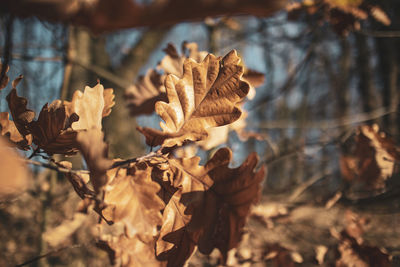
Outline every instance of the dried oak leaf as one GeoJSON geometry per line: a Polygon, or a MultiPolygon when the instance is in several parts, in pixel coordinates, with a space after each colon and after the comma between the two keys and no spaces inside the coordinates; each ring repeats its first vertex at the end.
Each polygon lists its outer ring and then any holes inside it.
{"type": "Polygon", "coordinates": [[[28,126],[30,133],[32,134],[34,143],[49,155],[56,154],[60,154],[69,155],[74,154],[78,151],[77,146],[78,146],[76,140],[77,132],[71,129],[71,124],[79,119],[75,113],[68,117],[65,107],[60,100],[56,100],[49,104],[45,104],[42,109],[37,120],[31,122],[28,126]]]}
{"type": "MultiPolygon", "coordinates": [[[[0,90],[4,89],[7,85],[9,81],[9,77],[7,75],[8,70],[9,72],[9,67],[7,64],[7,67],[4,73],[4,75],[2,79],[0,81],[0,90]]],[[[3,65],[0,61],[0,74],[2,73],[3,69],[3,65]]]]}
{"type": "Polygon", "coordinates": [[[22,136],[26,136],[30,134],[29,128],[29,124],[32,122],[35,117],[35,112],[27,108],[27,103],[28,103],[27,99],[23,97],[19,97],[17,94],[16,87],[19,82],[22,78],[21,76],[12,82],[13,87],[9,94],[6,97],[11,114],[15,125],[18,130],[22,136]]]}
{"type": "Polygon", "coordinates": [[[366,222],[365,218],[361,218],[351,211],[347,211],[345,215],[346,217],[347,225],[345,229],[339,233],[335,230],[331,228],[331,233],[339,242],[336,248],[337,252],[336,262],[335,266],[340,267],[345,267],[358,266],[362,267],[377,266],[387,267],[392,266],[390,256],[379,248],[366,243],[362,238],[362,236],[366,222]]]}
{"type": "Polygon", "coordinates": [[[218,248],[222,253],[225,259],[229,249],[237,246],[241,236],[251,204],[257,202],[261,192],[260,182],[264,177],[264,168],[257,172],[252,171],[258,161],[255,154],[250,155],[246,161],[240,167],[233,169],[227,167],[231,158],[231,151],[225,148],[217,151],[204,167],[198,165],[198,158],[174,160],[170,160],[171,181],[178,189],[169,201],[164,211],[163,222],[156,248],[157,259],[168,260],[168,266],[178,266],[183,264],[191,255],[197,244],[202,253],[209,254],[214,248],[218,248]]]}
{"type": "Polygon", "coordinates": [[[130,267],[146,267],[151,266],[158,267],[166,266],[163,262],[158,261],[155,257],[154,252],[154,240],[143,240],[140,236],[128,237],[124,235],[121,235],[117,237],[109,235],[104,235],[101,239],[97,244],[98,247],[106,251],[108,254],[110,261],[113,266],[130,267]]]}
{"type": "Polygon", "coordinates": [[[0,200],[8,199],[24,191],[29,185],[29,174],[28,169],[25,165],[22,159],[9,145],[7,140],[0,136],[0,188],[0,200]]]}
{"type": "Polygon", "coordinates": [[[9,139],[10,142],[14,144],[19,148],[23,150],[29,150],[30,146],[32,142],[32,137],[30,134],[26,136],[22,136],[19,132],[14,123],[14,122],[9,120],[9,113],[7,112],[1,112],[0,115],[0,135],[9,139]]]}
{"type": "Polygon", "coordinates": [[[169,159],[169,182],[173,187],[178,189],[168,201],[163,214],[163,223],[161,228],[159,237],[156,244],[156,255],[159,260],[168,261],[168,266],[182,266],[194,251],[197,243],[198,235],[195,231],[188,231],[187,226],[191,221],[192,215],[190,211],[195,203],[203,201],[205,191],[209,189],[213,183],[212,179],[208,176],[208,172],[217,167],[225,163],[226,159],[220,158],[216,158],[212,160],[205,166],[199,166],[200,157],[194,157],[187,159],[169,159]],[[190,194],[190,197],[185,197],[184,194],[190,194]]]}
{"type": "Polygon", "coordinates": [[[161,102],[156,102],[156,111],[166,123],[159,123],[163,131],[145,127],[144,128],[138,127],[138,130],[145,135],[147,144],[151,146],[161,145],[165,147],[181,146],[185,141],[196,141],[201,140],[207,137],[207,128],[221,126],[232,123],[240,117],[241,111],[237,105],[247,94],[249,90],[249,84],[241,80],[243,72],[243,67],[238,65],[240,59],[237,55],[236,51],[233,50],[222,59],[216,57],[210,54],[200,64],[191,59],[187,59],[184,64],[184,72],[182,80],[173,75],[168,75],[165,82],[169,103],[161,102]]]}
{"type": "Polygon", "coordinates": [[[153,69],[149,69],[144,76],[140,76],[137,82],[126,89],[124,96],[131,116],[135,116],[143,114],[150,114],[154,112],[154,106],[157,101],[167,101],[165,90],[163,83],[165,77],[157,72],[153,69]]]}
{"type": "Polygon", "coordinates": [[[97,194],[102,190],[103,186],[107,184],[108,180],[107,174],[107,170],[111,167],[112,161],[107,158],[108,148],[107,144],[103,142],[104,135],[102,131],[98,128],[94,128],[86,131],[82,131],[78,133],[76,139],[79,145],[79,149],[81,152],[87,164],[88,168],[90,172],[90,179],[94,189],[97,194]]]}
{"type": "Polygon", "coordinates": [[[151,180],[151,167],[144,170],[131,170],[128,174],[126,169],[120,169],[115,177],[109,182],[105,188],[104,197],[104,203],[106,207],[102,212],[103,217],[109,222],[122,222],[126,229],[126,234],[131,237],[137,234],[152,236],[157,235],[157,226],[161,225],[161,211],[165,206],[161,199],[157,196],[160,186],[151,180]]]}
{"type": "Polygon", "coordinates": [[[157,66],[157,70],[151,69],[143,76],[140,76],[136,83],[126,89],[125,93],[125,97],[131,116],[136,116],[142,114],[150,114],[154,112],[154,106],[157,101],[162,101],[167,102],[167,97],[164,85],[165,78],[169,74],[173,74],[179,77],[181,77],[183,73],[183,63],[187,58],[191,58],[200,63],[208,53],[204,51],[198,51],[197,43],[188,43],[184,42],[182,46],[183,55],[179,55],[174,45],[169,43],[165,49],[166,55],[157,66]],[[159,71],[164,72],[162,74],[157,71],[159,71]]]}
{"type": "Polygon", "coordinates": [[[368,19],[368,17],[372,17],[377,21],[385,25],[390,25],[391,21],[384,11],[375,5],[362,0],[324,0],[320,1],[308,0],[301,1],[303,2],[290,3],[287,7],[289,19],[296,20],[302,15],[309,16],[314,16],[319,24],[326,22],[330,23],[335,31],[340,35],[346,35],[351,31],[360,29],[360,21],[368,19]]]}
{"type": "Polygon", "coordinates": [[[166,74],[173,74],[179,77],[183,77],[183,65],[187,58],[192,58],[194,61],[199,62],[203,61],[208,54],[206,51],[198,51],[198,45],[195,43],[182,42],[182,53],[180,56],[176,48],[172,43],[168,43],[167,47],[163,50],[166,54],[166,55],[161,61],[157,67],[157,69],[162,70],[166,74]]]}
{"type": "MultiPolygon", "coordinates": [[[[379,132],[379,128],[376,124],[372,126],[364,125],[359,127],[354,139],[355,143],[348,152],[342,154],[340,161],[341,172],[345,180],[347,180],[352,186],[353,191],[367,192],[378,191],[383,192],[386,187],[386,181],[393,176],[396,169],[396,163],[400,158],[400,149],[396,146],[394,141],[383,132],[379,132]]],[[[347,150],[350,145],[346,145],[347,150]]]]}
{"type": "Polygon", "coordinates": [[[200,252],[207,254],[211,253],[214,248],[218,248],[222,254],[223,261],[226,261],[227,254],[229,250],[237,246],[241,238],[246,221],[250,211],[251,205],[257,203],[261,195],[261,182],[265,176],[265,170],[264,166],[259,170],[255,172],[254,169],[257,164],[258,160],[256,153],[250,154],[244,163],[237,168],[231,169],[227,166],[230,161],[232,152],[227,148],[218,150],[211,160],[225,159],[226,164],[210,171],[209,175],[214,182],[213,186],[205,193],[204,200],[201,205],[197,205],[193,208],[192,229],[200,229],[198,245],[200,252]],[[201,229],[197,228],[202,225],[201,229]]]}
{"type": "Polygon", "coordinates": [[[72,130],[81,130],[94,128],[101,129],[102,127],[101,121],[103,117],[109,115],[111,111],[111,107],[115,104],[113,100],[114,97],[112,89],[108,89],[104,90],[104,86],[99,83],[93,88],[86,86],[83,94],[80,90],[76,90],[73,95],[71,102],[64,101],[69,114],[75,113],[79,116],[79,120],[73,123],[72,124],[72,130]]]}

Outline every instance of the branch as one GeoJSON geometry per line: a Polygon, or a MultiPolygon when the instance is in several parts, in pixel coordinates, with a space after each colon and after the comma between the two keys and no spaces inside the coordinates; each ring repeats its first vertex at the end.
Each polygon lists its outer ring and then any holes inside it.
{"type": "Polygon", "coordinates": [[[90,172],[86,170],[73,170],[59,166],[55,166],[51,164],[42,162],[36,161],[29,159],[23,159],[26,163],[45,168],[56,171],[60,173],[73,173],[78,175],[83,174],[90,174],[90,172]]]}
{"type": "Polygon", "coordinates": [[[330,120],[326,120],[314,122],[306,122],[302,125],[298,125],[293,121],[284,121],[286,120],[264,122],[259,124],[258,128],[263,129],[278,129],[307,128],[311,128],[324,130],[336,128],[349,125],[360,123],[379,118],[392,113],[397,112],[397,107],[391,108],[387,108],[383,107],[374,110],[370,112],[356,114],[330,120]]]}
{"type": "Polygon", "coordinates": [[[38,261],[43,258],[48,257],[52,255],[67,249],[79,248],[85,245],[81,244],[74,244],[76,245],[67,246],[52,250],[46,253],[35,257],[23,263],[16,265],[16,267],[20,267],[28,265],[38,261]]]}
{"type": "Polygon", "coordinates": [[[184,0],[153,1],[147,5],[138,4],[133,0],[98,0],[92,1],[78,0],[74,1],[68,0],[26,0],[22,1],[8,0],[2,1],[2,13],[10,13],[17,16],[24,17],[38,16],[41,19],[53,22],[70,23],[77,25],[84,26],[96,33],[100,33],[122,29],[146,26],[163,25],[171,25],[186,21],[199,21],[209,16],[238,15],[268,16],[278,11],[283,9],[288,1],[286,0],[276,0],[216,1],[194,0],[190,1],[184,0]]]}

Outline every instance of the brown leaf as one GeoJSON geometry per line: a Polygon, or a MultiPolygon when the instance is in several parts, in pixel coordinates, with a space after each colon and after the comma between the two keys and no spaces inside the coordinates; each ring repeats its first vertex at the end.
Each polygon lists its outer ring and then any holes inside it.
{"type": "Polygon", "coordinates": [[[99,193],[103,187],[108,181],[107,174],[106,176],[107,170],[112,166],[112,161],[107,158],[108,146],[104,143],[103,139],[104,135],[101,130],[96,128],[85,131],[79,132],[76,139],[79,144],[79,148],[87,164],[88,168],[90,172],[90,179],[96,193],[99,193]]]}
{"type": "Polygon", "coordinates": [[[328,22],[339,35],[347,35],[350,31],[359,30],[360,28],[360,21],[365,20],[371,17],[377,21],[385,25],[389,25],[391,22],[385,12],[377,6],[367,3],[362,0],[333,0],[311,1],[304,0],[300,3],[292,3],[287,6],[289,19],[298,19],[301,15],[312,16],[316,17],[317,23],[321,23],[328,22]]]}
{"type": "Polygon", "coordinates": [[[144,240],[138,236],[130,237],[126,237],[125,235],[121,235],[117,237],[108,235],[102,237],[102,239],[98,242],[97,246],[104,250],[108,253],[111,262],[114,266],[129,267],[150,267],[165,266],[165,264],[156,260],[154,253],[154,241],[150,240],[144,240]]]}
{"type": "Polygon", "coordinates": [[[384,133],[379,131],[379,127],[376,125],[372,126],[364,125],[359,128],[357,133],[354,138],[355,143],[351,146],[347,143],[345,149],[350,150],[342,154],[340,161],[341,171],[344,178],[352,185],[351,187],[352,191],[356,194],[364,192],[371,193],[374,191],[379,192],[383,192],[386,188],[386,181],[393,176],[395,169],[396,163],[400,158],[400,150],[395,144],[393,140],[384,133]]]}
{"type": "Polygon", "coordinates": [[[260,87],[265,81],[265,75],[262,73],[252,69],[246,69],[243,75],[243,79],[249,82],[250,85],[255,88],[260,87]]]}
{"type": "Polygon", "coordinates": [[[214,156],[207,164],[213,164],[213,161],[225,160],[226,164],[209,172],[209,176],[213,179],[214,183],[212,187],[206,192],[203,203],[194,207],[193,222],[192,228],[195,228],[204,225],[200,231],[199,242],[199,251],[208,255],[214,248],[218,248],[222,254],[224,261],[226,260],[227,252],[231,249],[237,246],[241,238],[246,221],[249,214],[251,205],[257,203],[261,195],[261,188],[260,184],[265,175],[265,170],[263,166],[259,171],[253,172],[258,161],[256,153],[251,154],[241,166],[237,168],[231,169],[227,166],[231,158],[231,151],[227,148],[218,150],[214,156]]]}
{"type": "Polygon", "coordinates": [[[340,239],[336,249],[338,253],[335,266],[342,267],[361,266],[359,267],[380,266],[385,267],[392,266],[389,255],[377,247],[366,243],[361,237],[364,231],[364,226],[366,222],[365,218],[361,218],[352,212],[347,210],[346,215],[347,226],[340,234],[333,229],[331,229],[331,233],[335,238],[340,239]]]}
{"type": "Polygon", "coordinates": [[[175,76],[182,77],[183,75],[183,69],[184,63],[187,58],[192,58],[196,62],[202,62],[208,54],[206,51],[198,51],[198,45],[195,43],[182,42],[182,53],[180,56],[174,45],[169,42],[167,46],[164,50],[166,53],[166,55],[161,61],[157,67],[157,69],[162,70],[166,74],[174,74],[175,76]]]}
{"type": "Polygon", "coordinates": [[[77,132],[71,129],[71,123],[78,120],[77,114],[72,114],[72,116],[67,116],[66,108],[59,100],[55,100],[49,105],[45,104],[42,109],[37,120],[32,122],[27,126],[32,135],[35,144],[49,155],[56,154],[63,154],[68,155],[75,154],[78,150],[78,146],[76,139],[77,132]]]}
{"type": "Polygon", "coordinates": [[[219,149],[205,166],[199,166],[199,157],[188,159],[169,159],[170,170],[170,181],[177,190],[169,200],[163,215],[163,222],[156,248],[157,259],[168,260],[168,266],[179,266],[189,258],[197,244],[201,252],[208,254],[215,248],[219,249],[225,257],[228,250],[238,245],[251,204],[255,203],[260,196],[260,182],[264,176],[264,168],[254,174],[253,170],[258,161],[254,153],[240,167],[233,169],[227,167],[231,158],[231,151],[227,149],[219,149]]]}
{"type": "Polygon", "coordinates": [[[212,186],[213,182],[208,175],[208,172],[214,168],[224,163],[224,161],[216,160],[206,166],[199,166],[200,157],[195,157],[187,159],[169,159],[170,180],[169,181],[173,187],[178,189],[168,201],[167,205],[163,213],[163,223],[161,228],[159,237],[156,244],[156,255],[159,260],[168,260],[168,266],[182,266],[194,251],[197,241],[198,232],[193,231],[189,231],[187,227],[191,221],[192,215],[190,210],[195,203],[203,201],[204,196],[204,192],[212,186]],[[185,197],[184,194],[190,193],[190,197],[185,197]]]}
{"type": "Polygon", "coordinates": [[[182,80],[173,75],[168,75],[165,82],[169,103],[161,102],[156,102],[156,111],[166,123],[160,123],[163,131],[147,128],[139,128],[137,129],[145,135],[147,144],[153,146],[162,145],[165,147],[172,147],[176,145],[181,145],[187,141],[196,141],[204,139],[207,135],[207,129],[232,123],[240,117],[241,113],[240,109],[236,104],[244,98],[249,90],[249,84],[241,80],[243,72],[243,67],[238,65],[240,59],[234,50],[222,59],[216,57],[210,54],[200,64],[191,59],[187,59],[184,64],[184,74],[182,80]]]}
{"type": "Polygon", "coordinates": [[[27,108],[27,99],[23,97],[18,96],[15,88],[22,76],[13,81],[13,88],[10,92],[6,97],[11,114],[13,118],[14,123],[16,127],[21,134],[21,135],[25,136],[30,134],[28,127],[29,123],[32,122],[35,117],[35,112],[27,108]]]}
{"type": "Polygon", "coordinates": [[[154,106],[157,101],[167,101],[165,90],[163,83],[165,77],[161,75],[151,68],[150,70],[148,70],[144,76],[140,76],[137,82],[126,89],[125,93],[125,97],[129,111],[131,116],[135,116],[143,114],[150,114],[154,112],[154,106]]]}
{"type": "Polygon", "coordinates": [[[4,138],[0,136],[0,188],[0,200],[7,199],[13,197],[22,192],[29,186],[30,180],[28,169],[25,165],[22,158],[9,146],[4,138]]]}
{"type": "Polygon", "coordinates": [[[104,202],[107,206],[102,212],[103,217],[109,222],[121,222],[125,225],[128,236],[133,236],[137,234],[152,236],[157,235],[157,226],[162,224],[161,218],[162,218],[160,211],[164,208],[164,204],[157,194],[160,189],[159,185],[151,180],[151,168],[144,170],[135,170],[133,174],[131,169],[128,175],[126,169],[119,170],[116,176],[106,185],[104,196],[104,202]]]}
{"type": "MultiPolygon", "coordinates": [[[[7,73],[9,70],[9,66],[7,66],[7,68],[4,73],[4,77],[0,80],[0,90],[4,89],[7,85],[9,81],[9,76],[8,78],[7,73]]],[[[3,70],[3,65],[0,61],[0,75],[3,70]]]]}
{"type": "Polygon", "coordinates": [[[9,113],[7,112],[1,112],[0,115],[0,135],[5,137],[8,138],[10,142],[14,144],[19,148],[23,150],[28,150],[30,149],[30,145],[32,142],[32,135],[22,136],[19,132],[14,123],[14,122],[9,120],[9,113]]]}
{"type": "Polygon", "coordinates": [[[169,201],[163,213],[163,224],[160,232],[160,236],[156,244],[156,251],[157,259],[163,261],[168,261],[167,266],[183,266],[187,260],[193,253],[196,246],[197,240],[196,234],[188,231],[186,227],[190,222],[191,216],[185,214],[186,206],[180,202],[181,194],[182,190],[178,190],[169,201]]]}
{"type": "Polygon", "coordinates": [[[167,102],[166,90],[164,85],[165,79],[168,74],[173,74],[179,77],[181,77],[183,73],[183,63],[187,58],[191,58],[200,63],[208,53],[204,51],[198,51],[197,43],[188,43],[184,42],[182,45],[182,53],[180,56],[174,45],[169,43],[165,49],[166,55],[157,66],[157,70],[163,71],[163,74],[158,73],[155,69],[151,69],[143,76],[139,77],[138,82],[128,88],[125,92],[125,98],[127,101],[131,116],[136,116],[142,114],[150,114],[154,112],[155,104],[158,101],[162,101],[167,102]]]}

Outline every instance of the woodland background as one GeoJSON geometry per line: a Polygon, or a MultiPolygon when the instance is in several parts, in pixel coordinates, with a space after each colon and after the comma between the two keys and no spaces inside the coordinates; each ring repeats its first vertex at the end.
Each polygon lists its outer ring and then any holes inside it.
{"type": "MultiPolygon", "coordinates": [[[[393,266],[400,266],[400,192],[397,181],[397,157],[390,182],[383,181],[384,185],[376,186],[377,181],[363,181],[370,187],[360,193],[357,181],[344,166],[344,157],[351,155],[359,125],[376,125],[398,145],[400,138],[399,94],[400,34],[400,3],[395,0],[373,1],[333,1],[323,0],[285,3],[278,1],[265,1],[266,10],[243,7],[220,9],[194,7],[198,12],[179,6],[180,1],[170,7],[171,13],[154,19],[138,16],[138,21],[126,25],[92,19],[103,14],[104,9],[74,17],[55,15],[40,6],[29,10],[17,1],[5,1],[0,20],[0,38],[2,63],[11,66],[8,75],[11,79],[24,74],[17,93],[29,99],[29,107],[37,111],[47,102],[57,98],[70,99],[74,90],[96,85],[98,78],[106,88],[114,88],[116,105],[103,125],[111,157],[130,158],[143,155],[150,151],[135,128],[139,125],[157,127],[159,119],[153,115],[130,116],[124,96],[125,90],[150,68],[154,68],[166,53],[162,51],[171,42],[179,49],[183,41],[196,42],[201,49],[219,56],[235,48],[243,59],[245,67],[263,73],[266,79],[256,90],[256,96],[244,105],[248,113],[246,132],[255,133],[245,141],[232,130],[225,145],[232,149],[236,167],[254,150],[268,169],[261,202],[252,212],[241,245],[228,257],[228,266],[351,266],[360,258],[369,264],[355,266],[384,266],[389,258],[393,266]],[[344,254],[342,229],[353,239],[363,240],[363,246],[352,243],[353,251],[346,262],[338,262],[344,254]],[[378,5],[381,9],[373,11],[370,7],[378,5]]],[[[33,167],[34,181],[28,191],[14,199],[0,202],[0,266],[12,266],[34,259],[30,266],[109,266],[107,254],[95,246],[91,225],[98,219],[95,214],[84,216],[75,213],[79,199],[65,177],[50,170],[33,167]],[[46,238],[51,231],[58,231],[61,240],[46,238]]],[[[217,255],[204,256],[198,253],[190,261],[189,266],[217,266],[217,255]]],[[[9,111],[5,98],[12,86],[8,86],[0,94],[0,111],[9,111]]],[[[213,151],[199,150],[204,162],[213,151]]],[[[72,158],[75,164],[81,164],[82,159],[78,156],[72,158]]],[[[139,1],[147,7],[156,1],[139,1]]],[[[114,13],[117,21],[127,14],[114,13]]],[[[235,7],[236,1],[220,1],[235,7]]],[[[125,1],[114,1],[123,7],[125,1]]],[[[34,5],[36,1],[25,1],[34,5]]],[[[398,151],[394,144],[391,149],[398,151]]]]}

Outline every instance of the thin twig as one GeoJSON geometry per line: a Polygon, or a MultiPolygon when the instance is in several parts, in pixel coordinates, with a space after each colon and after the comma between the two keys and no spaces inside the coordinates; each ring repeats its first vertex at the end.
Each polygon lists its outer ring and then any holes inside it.
{"type": "Polygon", "coordinates": [[[293,192],[290,196],[289,198],[289,202],[293,202],[296,199],[311,186],[320,180],[326,177],[332,173],[332,170],[328,169],[329,170],[325,170],[316,174],[306,181],[300,184],[293,192]]]}
{"type": "Polygon", "coordinates": [[[384,31],[366,30],[360,30],[359,33],[360,33],[367,36],[378,38],[399,38],[400,36],[400,31],[384,31]]]}
{"type": "Polygon", "coordinates": [[[14,267],[19,267],[28,265],[40,260],[41,259],[49,256],[60,252],[64,250],[69,249],[78,248],[84,246],[83,244],[77,244],[69,246],[59,248],[48,252],[44,254],[37,256],[23,263],[17,265],[14,267]]]}
{"type": "Polygon", "coordinates": [[[56,171],[60,173],[73,173],[78,175],[81,174],[90,174],[90,172],[86,170],[73,170],[59,166],[55,166],[47,163],[36,161],[29,159],[24,159],[24,160],[26,163],[38,166],[56,171]]]}
{"type": "Polygon", "coordinates": [[[298,125],[294,122],[285,120],[264,122],[259,124],[258,128],[263,129],[276,129],[309,128],[326,130],[354,124],[360,123],[371,120],[376,119],[381,117],[392,113],[397,112],[397,108],[386,108],[382,107],[374,110],[370,112],[351,115],[346,116],[339,118],[330,120],[326,120],[314,122],[306,122],[302,125],[298,125]]]}
{"type": "Polygon", "coordinates": [[[121,77],[120,77],[105,69],[95,65],[85,63],[80,60],[76,58],[68,58],[68,62],[78,65],[91,72],[92,72],[100,77],[101,77],[118,86],[118,87],[125,88],[130,87],[131,83],[121,77]]]}

